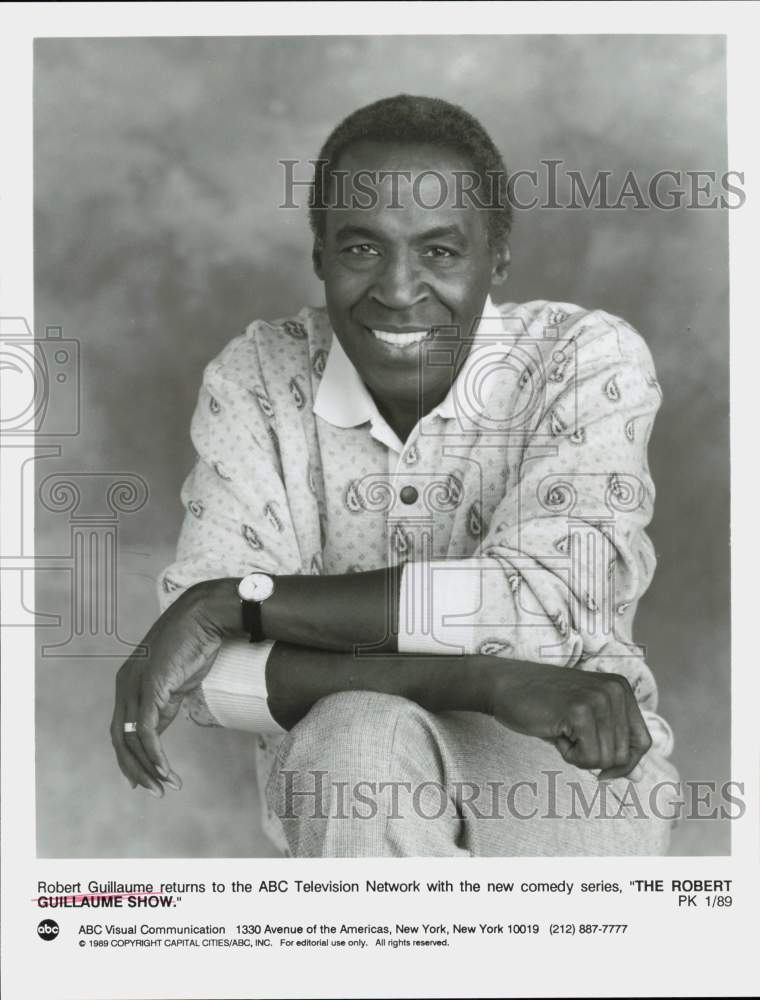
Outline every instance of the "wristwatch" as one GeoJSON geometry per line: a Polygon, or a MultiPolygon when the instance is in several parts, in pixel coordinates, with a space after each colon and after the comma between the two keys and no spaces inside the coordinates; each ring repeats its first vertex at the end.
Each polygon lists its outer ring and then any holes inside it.
{"type": "Polygon", "coordinates": [[[260,572],[253,572],[242,578],[238,585],[238,595],[241,601],[242,621],[244,631],[248,633],[251,643],[261,642],[265,639],[261,621],[261,604],[274,593],[275,585],[274,577],[260,572]]]}

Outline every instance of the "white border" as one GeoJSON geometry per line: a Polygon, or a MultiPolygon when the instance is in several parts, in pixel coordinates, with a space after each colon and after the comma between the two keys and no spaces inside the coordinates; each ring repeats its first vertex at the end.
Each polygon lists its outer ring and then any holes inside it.
{"type": "MultiPolygon", "coordinates": [[[[745,781],[748,813],[733,829],[731,859],[667,859],[646,865],[652,876],[677,870],[692,877],[734,877],[741,905],[711,922],[692,924],[663,907],[648,916],[651,938],[628,944],[626,953],[596,945],[581,964],[576,950],[545,944],[541,978],[523,967],[514,940],[503,945],[504,965],[490,954],[490,995],[612,995],[753,995],[759,984],[755,955],[760,881],[758,870],[758,672],[753,633],[758,616],[754,570],[758,539],[754,458],[757,453],[758,310],[756,304],[759,226],[756,183],[758,175],[756,32],[757,3],[561,3],[169,4],[4,4],[0,10],[0,120],[4,124],[0,169],[0,316],[22,315],[33,321],[32,218],[32,37],[129,35],[450,34],[724,33],[728,36],[729,94],[729,167],[744,171],[748,202],[730,217],[731,240],[733,743],[733,777],[745,781]]],[[[2,636],[3,983],[6,997],[49,996],[142,996],[285,995],[444,995],[485,993],[482,975],[472,976],[482,957],[475,949],[458,951],[461,968],[397,959],[393,981],[381,980],[347,956],[333,966],[316,955],[306,966],[308,979],[290,965],[288,981],[262,961],[255,975],[249,962],[229,961],[230,979],[221,983],[215,970],[164,958],[75,965],[62,955],[54,969],[29,934],[31,908],[27,905],[38,871],[51,878],[57,867],[75,877],[91,877],[87,862],[37,862],[35,857],[33,636],[15,628],[2,636]]],[[[207,877],[233,877],[240,865],[228,861],[205,861],[178,866],[162,861],[162,869],[189,879],[196,863],[207,877]]],[[[138,879],[145,863],[108,861],[108,869],[138,879]]],[[[470,863],[469,875],[484,878],[491,863],[482,860],[470,863]]],[[[551,860],[545,865],[566,874],[575,864],[551,860]]],[[[620,872],[644,870],[637,860],[618,864],[620,872]]],[[[536,871],[536,862],[510,864],[511,871],[536,871]]],[[[339,863],[323,863],[321,878],[339,863]]],[[[315,872],[298,862],[302,878],[315,872]]],[[[439,862],[426,865],[431,876],[439,862]]]]}

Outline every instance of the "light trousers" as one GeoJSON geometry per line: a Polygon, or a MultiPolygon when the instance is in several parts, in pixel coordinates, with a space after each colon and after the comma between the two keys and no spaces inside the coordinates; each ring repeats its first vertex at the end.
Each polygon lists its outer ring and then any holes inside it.
{"type": "Polygon", "coordinates": [[[625,777],[598,783],[594,773],[566,764],[554,746],[542,740],[517,734],[486,715],[468,712],[431,713],[402,697],[357,691],[326,696],[283,738],[267,788],[267,802],[282,822],[290,854],[297,857],[530,856],[593,856],[660,855],[668,851],[676,771],[666,758],[651,749],[641,762],[643,777],[635,783],[625,777]]]}

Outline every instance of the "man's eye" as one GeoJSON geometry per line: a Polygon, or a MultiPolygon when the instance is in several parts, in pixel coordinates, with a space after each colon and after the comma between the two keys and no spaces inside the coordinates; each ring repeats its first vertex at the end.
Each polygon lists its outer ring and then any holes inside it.
{"type": "Polygon", "coordinates": [[[377,249],[371,245],[367,244],[358,244],[346,247],[343,252],[346,253],[357,256],[368,256],[378,255],[377,249]]]}
{"type": "Polygon", "coordinates": [[[435,246],[427,248],[423,255],[426,256],[431,256],[435,258],[442,259],[458,256],[457,252],[450,248],[439,246],[435,246]]]}

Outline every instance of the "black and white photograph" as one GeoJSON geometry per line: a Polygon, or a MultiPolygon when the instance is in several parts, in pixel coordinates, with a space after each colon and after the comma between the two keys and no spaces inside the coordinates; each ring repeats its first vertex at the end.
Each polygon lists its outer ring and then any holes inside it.
{"type": "MultiPolygon", "coordinates": [[[[4,777],[24,757],[24,843],[31,867],[22,885],[36,952],[67,951],[64,996],[106,996],[80,981],[99,959],[114,976],[108,996],[285,996],[602,995],[599,983],[558,983],[563,960],[601,946],[608,962],[673,924],[678,948],[723,934],[758,891],[732,865],[757,854],[756,734],[749,736],[750,668],[751,594],[732,589],[732,562],[750,558],[732,517],[732,476],[750,457],[731,409],[737,335],[734,234],[752,204],[751,171],[737,154],[731,32],[690,24],[686,4],[663,4],[663,25],[631,3],[624,30],[607,27],[601,4],[524,4],[512,28],[507,4],[369,4],[374,16],[325,4],[221,4],[218,27],[208,4],[96,4],[93,30],[79,30],[83,4],[33,4],[41,25],[28,36],[27,101],[29,294],[2,302],[3,632],[30,654],[23,681],[11,671],[27,654],[4,651],[4,777]],[[547,971],[497,985],[489,965],[503,948],[523,949],[547,971]],[[340,986],[327,969],[390,961],[388,981],[340,986]],[[314,961],[311,992],[301,971],[289,988],[272,972],[295,956],[314,961]],[[185,968],[184,978],[136,984],[158,958],[185,968]],[[399,970],[424,957],[441,962],[431,979],[407,980],[399,970]],[[255,990],[242,970],[260,958],[263,978],[255,990]]],[[[697,995],[694,969],[678,994],[672,969],[647,995],[697,995]]]]}
{"type": "Polygon", "coordinates": [[[727,783],[730,731],[727,216],[745,197],[725,158],[725,44],[717,37],[489,37],[38,40],[35,52],[37,325],[77,344],[80,428],[55,456],[38,458],[38,550],[72,557],[38,576],[37,612],[71,619],[38,628],[38,847],[43,855],[446,856],[721,854],[730,850],[726,819],[700,820],[683,781],[706,778],[727,783]],[[100,808],[81,812],[96,788],[100,808]]]}

